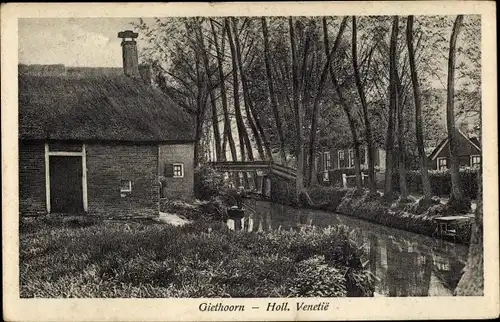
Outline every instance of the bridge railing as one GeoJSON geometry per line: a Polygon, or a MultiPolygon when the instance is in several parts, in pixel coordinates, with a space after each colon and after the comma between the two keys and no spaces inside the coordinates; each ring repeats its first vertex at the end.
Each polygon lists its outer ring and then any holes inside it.
{"type": "Polygon", "coordinates": [[[284,177],[288,179],[295,180],[296,174],[296,169],[286,166],[275,163],[271,161],[223,161],[219,162],[211,162],[212,167],[221,171],[230,172],[262,171],[284,177]]]}

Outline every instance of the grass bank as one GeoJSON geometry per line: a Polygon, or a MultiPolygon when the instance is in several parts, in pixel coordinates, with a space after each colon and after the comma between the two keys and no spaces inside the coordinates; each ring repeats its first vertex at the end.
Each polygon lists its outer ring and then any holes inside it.
{"type": "Polygon", "coordinates": [[[317,231],[278,231],[267,233],[231,232],[220,222],[202,220],[180,227],[149,221],[106,221],[92,216],[72,217],[45,216],[41,218],[21,218],[20,229],[20,293],[23,298],[39,297],[48,298],[72,297],[127,298],[133,297],[150,298],[175,297],[264,297],[319,296],[335,297],[348,296],[369,296],[373,294],[373,278],[362,266],[362,250],[349,239],[349,233],[342,227],[317,231]]]}
{"type": "MultiPolygon", "coordinates": [[[[394,228],[421,234],[438,238],[435,232],[437,225],[433,219],[444,216],[458,215],[445,204],[440,203],[439,198],[434,198],[430,204],[423,204],[419,199],[411,197],[405,202],[400,202],[397,200],[391,203],[387,203],[381,194],[370,195],[367,190],[357,190],[353,188],[348,189],[329,186],[322,186],[318,185],[306,189],[312,203],[307,203],[305,198],[301,198],[301,205],[298,206],[340,213],[344,215],[355,217],[371,222],[394,228]]],[[[471,221],[457,225],[455,242],[469,244],[472,225],[471,221]]],[[[290,191],[282,189],[278,189],[276,194],[272,199],[273,202],[283,203],[288,205],[297,206],[294,202],[288,202],[295,200],[295,196],[291,195],[290,191]]]]}

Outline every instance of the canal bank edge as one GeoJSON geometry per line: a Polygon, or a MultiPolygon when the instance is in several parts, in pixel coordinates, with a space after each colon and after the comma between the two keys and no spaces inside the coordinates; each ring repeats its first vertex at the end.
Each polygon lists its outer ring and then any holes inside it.
{"type": "Polygon", "coordinates": [[[438,225],[434,218],[450,215],[450,208],[436,200],[429,205],[423,206],[420,200],[413,199],[408,202],[401,203],[397,200],[389,204],[384,199],[382,195],[373,196],[366,190],[357,190],[353,188],[339,188],[328,186],[316,186],[305,189],[313,203],[302,202],[298,205],[295,201],[295,190],[287,188],[283,190],[283,184],[272,182],[273,193],[270,199],[257,195],[252,195],[251,197],[296,207],[314,209],[338,213],[389,227],[424,235],[439,239],[444,239],[463,244],[469,245],[472,226],[472,221],[461,222],[456,225],[454,237],[439,235],[438,225]]]}

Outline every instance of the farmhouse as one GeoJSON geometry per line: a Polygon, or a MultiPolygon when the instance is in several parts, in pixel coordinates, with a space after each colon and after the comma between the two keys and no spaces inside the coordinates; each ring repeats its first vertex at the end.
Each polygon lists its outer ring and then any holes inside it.
{"type": "Polygon", "coordinates": [[[158,214],[160,194],[160,177],[162,178],[164,197],[177,198],[191,198],[193,193],[194,128],[191,116],[152,85],[151,70],[138,65],[136,41],[137,33],[126,31],[118,34],[122,38],[123,68],[67,68],[61,65],[49,66],[19,66],[19,190],[21,214],[65,213],[84,213],[131,216],[153,216],[158,214]]]}
{"type": "MultiPolygon", "coordinates": [[[[477,137],[470,135],[467,123],[462,123],[459,128],[456,129],[456,135],[458,143],[458,151],[459,167],[478,167],[481,163],[481,144],[477,137]]],[[[429,160],[429,169],[436,170],[443,170],[449,168],[449,159],[450,155],[448,138],[444,138],[439,144],[430,154],[428,158],[429,160]]]]}
{"type": "MultiPolygon", "coordinates": [[[[316,171],[318,174],[318,181],[323,183],[334,182],[342,183],[346,176],[353,179],[355,175],[354,168],[354,149],[350,148],[340,148],[334,147],[332,148],[324,149],[316,155],[316,171]]],[[[375,147],[374,163],[377,176],[382,176],[385,169],[385,150],[380,147],[375,147]]],[[[363,171],[363,179],[366,179],[367,175],[368,161],[368,151],[365,144],[360,147],[360,164],[363,171]]]]}

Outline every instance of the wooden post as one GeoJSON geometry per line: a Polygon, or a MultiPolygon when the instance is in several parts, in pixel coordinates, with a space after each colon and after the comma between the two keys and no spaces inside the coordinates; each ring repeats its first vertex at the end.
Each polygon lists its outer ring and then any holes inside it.
{"type": "Polygon", "coordinates": [[[49,153],[49,147],[48,143],[45,143],[45,179],[46,199],[46,207],[47,213],[51,212],[50,191],[50,173],[49,158],[50,160],[49,153]]]}
{"type": "Polygon", "coordinates": [[[84,143],[82,146],[82,187],[83,205],[83,209],[86,213],[88,210],[87,189],[87,176],[86,155],[86,146],[84,143]]]}

